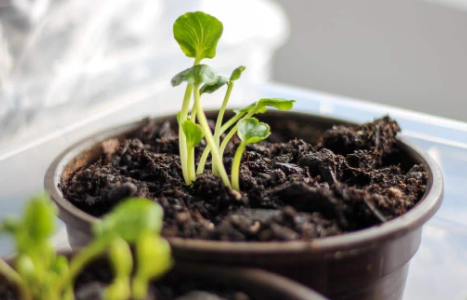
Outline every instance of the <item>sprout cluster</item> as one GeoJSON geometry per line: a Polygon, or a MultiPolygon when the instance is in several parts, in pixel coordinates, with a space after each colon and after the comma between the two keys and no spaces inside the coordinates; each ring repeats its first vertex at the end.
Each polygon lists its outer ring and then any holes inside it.
{"type": "Polygon", "coordinates": [[[145,299],[149,282],[164,274],[172,265],[171,253],[169,245],[160,235],[163,213],[161,207],[153,201],[142,198],[130,198],[118,206],[103,219],[94,225],[93,230],[95,235],[94,240],[77,254],[70,261],[65,257],[56,253],[50,242],[51,237],[55,231],[56,206],[44,195],[38,195],[29,202],[22,219],[10,219],[3,222],[0,226],[0,233],[8,233],[12,235],[16,244],[17,256],[12,266],[0,259],[0,274],[17,287],[22,300],[74,300],[73,286],[76,278],[92,261],[106,254],[113,269],[114,279],[104,292],[103,299],[114,300],[145,299]],[[136,269],[130,247],[135,247],[136,269]]]}
{"type": "Polygon", "coordinates": [[[229,78],[219,76],[214,69],[205,64],[200,64],[201,60],[215,57],[217,45],[223,31],[223,25],[218,19],[202,12],[190,12],[179,17],[175,22],[173,28],[174,37],[183,52],[189,57],[194,58],[194,65],[174,76],[171,82],[174,87],[186,82],[186,88],[181,110],[178,114],[180,156],[184,180],[188,185],[196,180],[196,176],[204,172],[207,159],[211,157],[213,174],[219,175],[226,186],[239,190],[239,171],[241,158],[246,145],[258,142],[268,137],[270,133],[269,126],[252,117],[257,114],[266,112],[268,107],[274,107],[281,110],[288,110],[292,109],[294,101],[281,99],[262,99],[240,110],[230,119],[223,123],[224,114],[234,86],[235,81],[239,79],[246,68],[242,66],[235,69],[229,78]],[[213,93],[223,87],[225,84],[227,88],[216,121],[214,133],[210,130],[200,99],[203,93],[213,93]],[[230,180],[223,163],[223,156],[225,148],[237,131],[242,142],[239,146],[233,162],[230,180]],[[204,138],[207,145],[195,169],[195,148],[204,138]],[[220,136],[227,133],[222,142],[220,136]]]}

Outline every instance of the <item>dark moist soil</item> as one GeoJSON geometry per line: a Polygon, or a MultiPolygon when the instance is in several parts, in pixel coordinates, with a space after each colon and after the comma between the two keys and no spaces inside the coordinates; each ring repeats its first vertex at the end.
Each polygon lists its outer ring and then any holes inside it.
{"type": "MultiPolygon", "coordinates": [[[[128,196],[139,196],[155,199],[165,210],[163,235],[168,236],[215,240],[244,241],[281,241],[304,240],[337,235],[374,226],[404,214],[422,198],[426,189],[427,173],[423,166],[415,164],[397,146],[396,136],[400,129],[396,122],[387,116],[357,127],[347,126],[335,126],[325,131],[311,128],[307,123],[294,117],[268,117],[266,113],[262,118],[270,124],[273,133],[267,141],[249,146],[243,156],[240,175],[241,193],[226,188],[221,180],[209,172],[199,176],[192,186],[187,186],[183,181],[178,152],[178,141],[176,123],[167,121],[160,123],[147,119],[142,122],[140,129],[129,135],[123,142],[113,139],[103,143],[104,154],[91,165],[79,169],[60,185],[65,197],[78,207],[95,216],[102,216],[128,196]]],[[[239,138],[235,138],[226,151],[224,163],[229,175],[233,156],[239,138]]],[[[203,144],[197,152],[198,159],[202,151],[203,144]]]]}
{"type": "MultiPolygon", "coordinates": [[[[182,276],[170,276],[170,272],[169,275],[151,284],[148,291],[148,295],[145,300],[255,300],[243,292],[235,289],[229,284],[213,283],[212,280],[207,280],[199,278],[186,278],[182,276]]],[[[75,300],[99,300],[103,299],[101,296],[106,286],[111,283],[113,276],[109,265],[105,260],[101,260],[94,263],[83,271],[77,278],[74,290],[75,294],[75,300]]],[[[19,300],[16,291],[4,280],[0,277],[0,300],[19,300]]]]}

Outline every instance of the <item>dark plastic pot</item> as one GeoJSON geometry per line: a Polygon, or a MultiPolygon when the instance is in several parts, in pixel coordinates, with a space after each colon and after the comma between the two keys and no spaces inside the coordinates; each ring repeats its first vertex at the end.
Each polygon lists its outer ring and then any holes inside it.
{"type": "MultiPolygon", "coordinates": [[[[410,260],[416,252],[421,242],[422,225],[436,212],[442,202],[443,192],[443,179],[439,167],[426,153],[401,138],[398,146],[406,154],[404,158],[425,165],[429,174],[426,193],[418,204],[404,215],[381,225],[344,235],[317,239],[310,242],[225,242],[175,238],[169,238],[177,261],[199,262],[216,265],[252,266],[270,270],[294,279],[307,285],[334,300],[401,300],[408,272],[410,260]]],[[[116,137],[122,139],[125,135],[138,127],[138,122],[109,130],[91,137],[71,147],[56,158],[47,172],[45,179],[45,187],[59,207],[59,216],[66,224],[71,247],[81,246],[89,240],[91,233],[91,225],[96,218],[77,208],[64,198],[57,186],[61,177],[66,178],[75,170],[92,162],[102,154],[101,141],[116,137]]],[[[296,137],[313,140],[324,130],[335,124],[352,124],[345,121],[298,113],[269,112],[260,117],[270,124],[273,132],[281,129],[284,122],[293,124],[297,129],[296,137]]],[[[160,121],[174,117],[160,117],[160,121]]]]}
{"type": "MultiPolygon", "coordinates": [[[[171,271],[165,275],[171,277],[188,281],[199,280],[216,283],[231,288],[237,289],[247,294],[257,300],[269,299],[274,300],[327,300],[315,292],[304,286],[281,276],[263,270],[243,268],[230,268],[211,266],[207,266],[202,264],[182,262],[177,262],[171,271]]],[[[74,256],[75,251],[60,253],[70,257],[74,256]]],[[[11,264],[14,260],[10,259],[6,261],[11,264]]]]}

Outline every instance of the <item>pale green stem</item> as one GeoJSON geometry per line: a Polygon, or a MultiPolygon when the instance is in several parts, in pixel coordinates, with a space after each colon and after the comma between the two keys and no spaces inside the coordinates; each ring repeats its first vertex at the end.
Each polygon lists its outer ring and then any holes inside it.
{"type": "MultiPolygon", "coordinates": [[[[200,160],[198,164],[197,172],[196,173],[201,175],[204,171],[205,165],[209,156],[210,152],[210,148],[208,144],[203,152],[200,160]]],[[[242,112],[244,113],[239,113],[234,116],[230,119],[223,125],[222,126],[219,133],[219,139],[222,134],[223,133],[233,125],[247,113],[242,112]]],[[[220,152],[222,158],[222,156],[222,152],[220,152]]]]}
{"type": "Polygon", "coordinates": [[[42,295],[40,300],[63,300],[59,292],[59,291],[56,290],[54,286],[50,286],[44,290],[41,291],[42,295]]]}
{"type": "Polygon", "coordinates": [[[217,138],[216,143],[217,146],[219,146],[219,139],[222,132],[221,131],[223,119],[228,102],[230,98],[234,84],[233,80],[228,83],[228,87],[221,107],[218,116],[216,123],[214,135],[215,139],[217,138]]]}
{"type": "Polygon", "coordinates": [[[136,277],[135,277],[133,281],[133,288],[132,296],[135,300],[139,300],[144,299],[147,297],[148,286],[149,282],[145,279],[147,278],[140,279],[136,277]]]}
{"type": "Polygon", "coordinates": [[[108,245],[108,258],[112,267],[114,278],[110,285],[107,286],[105,293],[106,297],[105,298],[109,300],[128,299],[131,297],[131,291],[130,280],[133,267],[133,259],[130,246],[123,238],[116,238],[108,245]]]}
{"type": "Polygon", "coordinates": [[[23,300],[33,300],[33,299],[28,286],[27,285],[22,279],[18,273],[4,261],[5,260],[0,259],[0,274],[2,274],[7,280],[16,285],[18,289],[20,294],[20,298],[23,300]]]}
{"type": "MultiPolygon", "coordinates": [[[[179,127],[179,151],[182,168],[183,176],[186,183],[190,182],[189,181],[189,176],[187,168],[188,153],[187,149],[186,138],[182,126],[183,122],[187,120],[192,90],[192,85],[188,84],[185,92],[184,99],[182,105],[182,109],[180,114],[179,127]]],[[[198,65],[201,60],[200,58],[196,58],[193,65],[198,65]]]]}
{"type": "Polygon", "coordinates": [[[196,122],[196,116],[197,118],[196,113],[196,106],[194,103],[190,114],[191,116],[192,121],[195,122],[196,122]]]}
{"type": "Polygon", "coordinates": [[[198,163],[198,165],[196,173],[198,174],[202,174],[204,171],[205,166],[210,153],[210,149],[209,145],[206,145],[206,147],[203,152],[201,157],[198,163]]]}
{"type": "MultiPolygon", "coordinates": [[[[221,145],[219,151],[222,158],[225,150],[225,149],[230,141],[237,131],[238,129],[238,125],[235,125],[226,136],[223,141],[221,145]]],[[[251,118],[253,115],[257,113],[258,109],[253,109],[253,110],[249,112],[246,116],[241,119],[251,118]]]]}
{"type": "Polygon", "coordinates": [[[187,85],[182,106],[182,109],[180,114],[179,127],[179,147],[180,157],[182,168],[183,176],[186,183],[189,183],[189,177],[187,165],[188,154],[186,138],[183,129],[182,124],[187,120],[190,101],[191,99],[192,85],[187,85]]]}
{"type": "Polygon", "coordinates": [[[237,114],[230,119],[223,125],[222,125],[221,129],[220,134],[224,133],[226,131],[232,126],[246,114],[247,113],[243,112],[237,114]]]}
{"type": "MultiPolygon", "coordinates": [[[[217,149],[218,148],[220,143],[221,128],[225,111],[234,85],[234,81],[229,81],[227,90],[222,104],[219,112],[215,127],[214,136],[214,140],[216,144],[217,149]]],[[[214,160],[212,166],[212,170],[214,174],[218,175],[217,166],[217,165],[214,160]]]]}
{"type": "Polygon", "coordinates": [[[237,132],[238,128],[236,125],[235,127],[231,129],[231,131],[227,134],[222,142],[220,147],[219,150],[221,156],[223,157],[223,156],[225,149],[232,138],[235,134],[237,132]]]}
{"type": "Polygon", "coordinates": [[[231,187],[229,179],[222,162],[222,159],[216,146],[215,147],[215,142],[212,133],[210,129],[205,115],[200,103],[199,85],[195,85],[193,92],[194,92],[195,104],[197,107],[197,112],[199,123],[202,128],[204,132],[206,143],[211,147],[212,151],[213,161],[216,161],[219,167],[218,168],[219,174],[223,181],[226,186],[231,187]]]}
{"type": "Polygon", "coordinates": [[[241,161],[242,156],[246,146],[246,144],[242,142],[238,147],[235,154],[232,164],[231,174],[232,186],[235,190],[240,190],[239,181],[239,173],[241,161]]]}
{"type": "Polygon", "coordinates": [[[189,145],[188,148],[188,164],[189,184],[196,180],[195,165],[195,149],[193,146],[189,145]]]}

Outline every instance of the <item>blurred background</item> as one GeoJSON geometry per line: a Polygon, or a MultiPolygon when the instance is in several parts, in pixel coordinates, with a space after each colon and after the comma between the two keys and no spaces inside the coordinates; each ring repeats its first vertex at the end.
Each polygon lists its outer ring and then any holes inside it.
{"type": "Polygon", "coordinates": [[[239,64],[247,65],[244,83],[253,85],[273,81],[385,104],[459,120],[467,121],[465,112],[467,96],[467,0],[353,0],[349,1],[327,0],[290,1],[284,0],[189,1],[177,0],[95,0],[91,2],[80,0],[0,0],[0,155],[14,151],[50,133],[92,118],[97,119],[117,105],[130,105],[136,92],[140,96],[158,89],[162,91],[168,89],[171,76],[189,65],[191,61],[184,57],[173,40],[171,27],[176,17],[187,11],[202,10],[214,15],[223,21],[225,28],[216,59],[209,61],[220,73],[227,74],[239,64]]]}
{"type": "Polygon", "coordinates": [[[278,0],[286,14],[291,27],[289,41],[275,54],[273,80],[291,84],[423,112],[463,121],[467,120],[467,0],[353,0],[349,1],[329,0],[318,0],[298,1],[278,0]]]}

